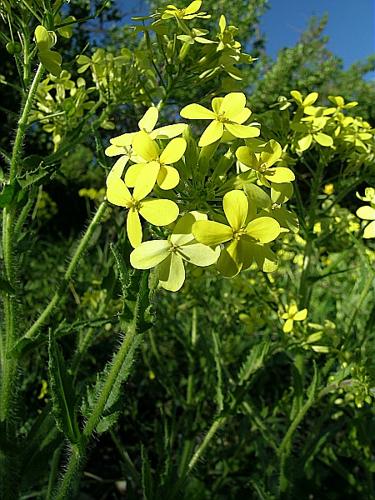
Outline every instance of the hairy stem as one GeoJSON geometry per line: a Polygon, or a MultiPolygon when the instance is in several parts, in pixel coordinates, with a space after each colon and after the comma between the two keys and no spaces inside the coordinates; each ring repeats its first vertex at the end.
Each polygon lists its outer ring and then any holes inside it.
{"type": "Polygon", "coordinates": [[[39,330],[46,322],[63,296],[66,290],[80,260],[85,251],[86,251],[95,230],[99,224],[107,207],[107,202],[103,201],[98,208],[98,209],[82,237],[80,242],[72,257],[72,258],[64,274],[63,280],[58,289],[54,294],[49,302],[38,318],[29,329],[21,340],[26,339],[31,339],[35,338],[39,330]]]}

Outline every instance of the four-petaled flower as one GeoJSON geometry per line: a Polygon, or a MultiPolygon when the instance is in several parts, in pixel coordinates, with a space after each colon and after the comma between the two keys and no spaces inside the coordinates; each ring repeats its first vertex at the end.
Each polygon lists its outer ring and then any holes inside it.
{"type": "Polygon", "coordinates": [[[268,258],[268,248],[261,245],[275,240],[280,233],[280,225],[274,218],[266,216],[257,217],[249,208],[248,198],[242,190],[232,190],[224,195],[223,202],[224,213],[228,221],[229,225],[213,221],[196,221],[193,226],[193,235],[197,241],[209,246],[214,246],[229,242],[228,246],[222,250],[216,266],[222,275],[229,277],[235,276],[242,270],[249,268],[253,260],[260,261],[268,258]]]}
{"type": "MultiPolygon", "coordinates": [[[[182,123],[164,126],[156,129],[155,128],[159,115],[157,107],[150,107],[145,113],[143,117],[139,120],[138,125],[140,131],[144,131],[148,133],[152,139],[172,139],[182,134],[188,125],[182,123]]],[[[107,156],[111,157],[123,155],[136,162],[139,161],[138,160],[131,146],[134,138],[138,132],[132,132],[130,133],[125,133],[119,136],[110,139],[111,145],[106,148],[105,153],[107,156]]]]}
{"type": "Polygon", "coordinates": [[[286,333],[290,333],[293,329],[294,320],[295,321],[303,321],[306,319],[308,310],[305,308],[299,311],[296,304],[294,303],[287,308],[287,312],[283,313],[281,317],[281,318],[286,320],[283,326],[283,332],[286,333]]]}
{"type": "Polygon", "coordinates": [[[133,250],[130,256],[130,261],[133,267],[139,269],[149,269],[153,267],[158,266],[160,285],[167,290],[172,291],[178,291],[183,285],[185,278],[185,274],[184,261],[189,262],[195,265],[205,267],[215,263],[220,253],[219,247],[215,250],[203,244],[196,242],[192,233],[192,225],[198,220],[202,220],[207,218],[205,214],[201,214],[197,212],[191,212],[183,216],[176,224],[173,231],[168,240],[155,240],[145,242],[133,250]]]}
{"type": "Polygon", "coordinates": [[[259,136],[260,132],[258,127],[251,125],[242,125],[251,116],[251,110],[246,107],[246,96],[240,92],[231,92],[223,98],[216,98],[212,99],[212,111],[196,103],[190,104],[183,108],[180,113],[182,117],[189,119],[205,119],[212,120],[203,133],[199,141],[199,147],[207,146],[221,139],[226,129],[232,136],[239,138],[250,138],[259,136]]]}
{"type": "Polygon", "coordinates": [[[162,151],[156,142],[144,131],[140,131],[135,136],[133,140],[133,149],[139,159],[139,163],[131,165],[126,172],[125,177],[125,182],[128,187],[134,187],[139,182],[143,182],[147,177],[147,182],[153,182],[153,186],[157,183],[161,189],[167,190],[176,187],[179,182],[179,173],[171,164],[178,162],[184,154],[187,146],[185,139],[181,138],[173,138],[162,151]]]}
{"type": "Polygon", "coordinates": [[[173,5],[167,5],[163,12],[161,19],[169,19],[175,17],[179,19],[190,20],[196,18],[207,19],[212,17],[205,12],[197,12],[201,9],[202,1],[200,0],[193,0],[186,8],[180,9],[173,5]]]}
{"type": "MultiPolygon", "coordinates": [[[[107,199],[111,203],[128,209],[127,222],[127,232],[130,243],[134,248],[140,245],[142,241],[142,227],[139,215],[152,224],[158,226],[165,226],[175,221],[178,216],[179,212],[178,206],[173,201],[164,199],[145,199],[147,195],[151,192],[154,186],[154,182],[151,176],[144,179],[136,185],[132,193],[129,190],[122,178],[123,166],[120,164],[113,168],[107,178],[107,199]]],[[[154,178],[156,177],[155,170],[159,167],[156,165],[150,166],[150,172],[154,171],[154,178]]]]}
{"type": "Polygon", "coordinates": [[[243,166],[256,170],[261,180],[276,183],[285,183],[293,181],[295,178],[293,171],[286,167],[273,166],[281,159],[282,153],[282,149],[279,143],[275,140],[271,140],[261,146],[254,153],[248,146],[242,146],[237,149],[236,154],[237,158],[242,165],[240,165],[242,171],[247,170],[247,168],[243,168],[243,166]]]}

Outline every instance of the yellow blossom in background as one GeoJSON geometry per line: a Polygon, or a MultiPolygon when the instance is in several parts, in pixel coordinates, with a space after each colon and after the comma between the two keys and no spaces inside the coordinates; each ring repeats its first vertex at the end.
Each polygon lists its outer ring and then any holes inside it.
{"type": "Polygon", "coordinates": [[[282,314],[281,318],[286,320],[283,327],[283,333],[290,333],[293,329],[294,321],[304,321],[307,317],[308,310],[305,308],[299,311],[296,304],[292,303],[287,309],[287,312],[282,314]]]}
{"type": "Polygon", "coordinates": [[[357,192],[357,197],[364,201],[370,202],[370,205],[366,205],[361,207],[356,211],[356,215],[361,219],[368,221],[372,221],[364,228],[363,238],[369,239],[371,238],[375,238],[375,188],[365,188],[365,196],[360,196],[357,192]]]}
{"type": "Polygon", "coordinates": [[[250,138],[259,136],[260,132],[258,127],[251,125],[242,125],[251,116],[251,110],[246,107],[246,95],[240,92],[231,92],[223,98],[217,97],[212,100],[212,111],[196,103],[190,104],[184,107],[180,113],[183,118],[194,119],[212,120],[201,136],[198,145],[201,147],[207,146],[221,139],[225,130],[234,137],[241,138],[250,138]]]}
{"type": "Polygon", "coordinates": [[[327,195],[332,195],[334,192],[334,185],[331,183],[324,185],[324,193],[327,195]]]}

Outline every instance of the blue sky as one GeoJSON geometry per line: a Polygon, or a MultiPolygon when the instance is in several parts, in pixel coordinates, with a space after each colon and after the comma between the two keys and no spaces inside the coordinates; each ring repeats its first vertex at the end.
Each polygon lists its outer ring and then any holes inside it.
{"type": "MultiPolygon", "coordinates": [[[[311,15],[321,16],[328,12],[328,23],[325,32],[330,38],[327,48],[343,59],[345,69],[354,62],[375,53],[375,0],[269,0],[270,8],[263,17],[261,23],[261,30],[265,34],[267,53],[274,58],[281,48],[294,46],[307,25],[311,15]]],[[[118,0],[117,4],[125,14],[140,15],[147,13],[147,3],[143,0],[118,0]]]]}

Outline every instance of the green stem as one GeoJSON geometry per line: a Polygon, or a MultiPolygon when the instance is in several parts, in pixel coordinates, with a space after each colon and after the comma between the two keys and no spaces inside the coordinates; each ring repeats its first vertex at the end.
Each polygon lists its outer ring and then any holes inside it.
{"type": "Polygon", "coordinates": [[[195,452],[188,465],[188,470],[191,471],[194,467],[199,459],[200,459],[211,440],[219,429],[221,427],[225,424],[227,420],[227,416],[220,416],[215,419],[207,433],[202,442],[198,448],[195,452]]]}
{"type": "Polygon", "coordinates": [[[15,141],[13,147],[12,157],[10,167],[10,171],[9,180],[11,184],[14,181],[17,175],[22,150],[22,146],[28,122],[28,118],[33,102],[36,91],[44,70],[42,64],[39,64],[33,80],[28,93],[22,113],[20,118],[18,124],[15,141]]]}
{"type": "MultiPolygon", "coordinates": [[[[126,334],[123,339],[120,347],[114,356],[105,379],[98,395],[95,401],[90,415],[82,432],[79,448],[73,448],[66,471],[58,488],[55,498],[57,500],[63,500],[73,497],[78,484],[78,480],[86,455],[85,451],[88,443],[94,432],[101,418],[109,397],[118,377],[120,371],[136,337],[139,329],[141,292],[140,291],[136,304],[132,323],[130,325],[126,334]]],[[[143,279],[148,279],[145,274],[143,279]]]]}
{"type": "Polygon", "coordinates": [[[78,483],[77,479],[79,475],[85,459],[85,452],[81,450],[78,446],[73,446],[70,454],[69,461],[62,480],[54,496],[53,495],[54,500],[65,500],[70,499],[75,497],[75,490],[78,483]]]}
{"type": "Polygon", "coordinates": [[[96,228],[99,224],[107,207],[107,202],[103,201],[98,208],[98,209],[82,238],[66,270],[61,284],[43,311],[26,333],[21,340],[26,339],[32,339],[36,337],[39,329],[43,326],[54,310],[68,287],[73,274],[82,256],[86,250],[96,228]]]}

